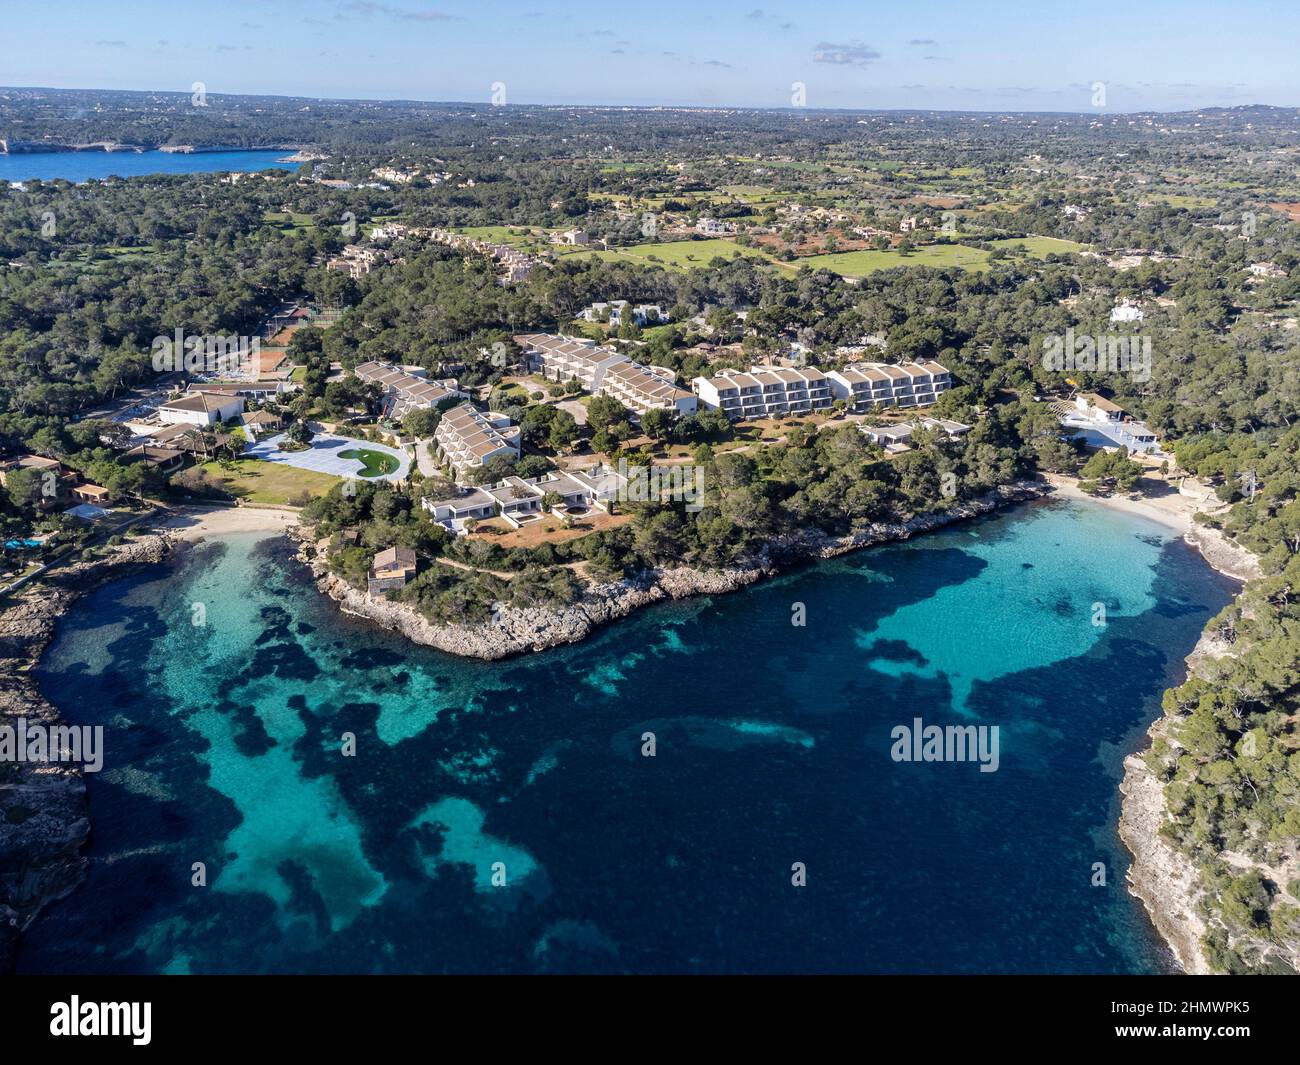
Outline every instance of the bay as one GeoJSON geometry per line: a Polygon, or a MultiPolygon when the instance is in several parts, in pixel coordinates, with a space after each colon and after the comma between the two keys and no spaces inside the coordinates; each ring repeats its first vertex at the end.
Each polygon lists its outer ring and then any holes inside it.
{"type": "Polygon", "coordinates": [[[1128,859],[1115,834],[1122,757],[1139,744],[1204,624],[1236,591],[1167,528],[1087,502],[1049,501],[803,568],[729,596],[655,606],[577,645],[495,664],[455,659],[346,618],[316,592],[283,540],[246,536],[198,546],[175,564],[106,585],[78,602],[40,664],[41,687],[74,723],[106,725],[104,772],[87,779],[93,829],[87,884],[48,911],[20,947],[19,972],[1160,972],[1171,963],[1123,881],[1128,859]],[[973,763],[892,761],[892,728],[923,722],[999,726],[999,768],[987,774],[973,763]],[[191,883],[201,861],[207,886],[191,883]]]}

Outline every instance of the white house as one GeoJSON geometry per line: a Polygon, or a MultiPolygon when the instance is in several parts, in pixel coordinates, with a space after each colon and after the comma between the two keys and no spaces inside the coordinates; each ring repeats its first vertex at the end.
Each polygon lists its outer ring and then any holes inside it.
{"type": "Polygon", "coordinates": [[[166,424],[185,423],[202,427],[226,421],[243,413],[246,404],[243,396],[204,392],[192,392],[158,406],[158,417],[166,424]]]}
{"type": "Polygon", "coordinates": [[[1111,309],[1110,316],[1110,322],[1141,322],[1144,318],[1144,310],[1137,304],[1129,301],[1125,301],[1111,309]]]}
{"type": "Polygon", "coordinates": [[[735,228],[733,224],[708,217],[699,219],[695,227],[696,231],[702,234],[710,236],[723,236],[735,233],[735,228]]]}

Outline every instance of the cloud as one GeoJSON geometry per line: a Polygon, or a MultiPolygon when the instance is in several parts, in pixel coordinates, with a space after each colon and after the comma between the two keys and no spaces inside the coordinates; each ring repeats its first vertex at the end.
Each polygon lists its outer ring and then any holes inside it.
{"type": "Polygon", "coordinates": [[[906,43],[910,46],[932,46],[937,45],[938,41],[928,38],[915,38],[907,41],[906,43]]]}
{"type": "Polygon", "coordinates": [[[881,58],[881,54],[872,47],[860,43],[838,44],[822,42],[816,46],[813,58],[814,62],[838,65],[867,65],[873,61],[881,58]]]}
{"type": "Polygon", "coordinates": [[[341,10],[365,17],[377,15],[403,21],[436,22],[462,21],[460,16],[436,10],[410,10],[398,7],[380,0],[353,0],[342,5],[341,10]]]}
{"type": "Polygon", "coordinates": [[[761,9],[754,9],[748,13],[747,18],[755,20],[764,18],[764,11],[761,9]]]}
{"type": "Polygon", "coordinates": [[[99,40],[95,42],[97,48],[126,48],[126,42],[122,40],[99,40]]]}
{"type": "Polygon", "coordinates": [[[702,65],[730,69],[732,64],[717,60],[705,60],[702,65]]]}

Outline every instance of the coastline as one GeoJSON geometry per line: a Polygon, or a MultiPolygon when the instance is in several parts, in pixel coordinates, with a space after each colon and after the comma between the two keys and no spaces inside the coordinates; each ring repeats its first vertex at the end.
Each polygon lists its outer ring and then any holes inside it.
{"type": "MultiPolygon", "coordinates": [[[[44,698],[32,674],[55,634],[58,622],[79,598],[102,584],[172,558],[179,544],[198,542],[208,537],[251,532],[285,533],[297,522],[297,510],[247,507],[197,506],[173,509],[165,521],[111,549],[101,558],[62,566],[18,591],[0,614],[0,725],[20,716],[48,727],[64,723],[60,711],[44,698]]],[[[0,781],[0,973],[11,972],[19,936],[49,904],[68,895],[83,883],[86,861],[80,850],[90,831],[83,772],[77,763],[18,763],[15,774],[0,781]]]]}
{"type": "Polygon", "coordinates": [[[717,595],[737,590],[794,564],[821,558],[830,558],[873,545],[909,539],[915,535],[1050,494],[1046,481],[1025,479],[941,512],[916,516],[904,522],[874,524],[857,533],[838,537],[815,531],[769,542],[758,556],[745,565],[707,570],[684,566],[661,569],[589,588],[581,599],[563,610],[501,608],[491,621],[470,626],[431,622],[409,605],[369,596],[327,571],[321,543],[312,542],[310,528],[297,534],[303,542],[297,558],[310,567],[319,591],[333,599],[343,612],[400,633],[414,642],[463,657],[494,660],[579,642],[602,626],[655,603],[698,595],[717,595]]]}
{"type": "MultiPolygon", "coordinates": [[[[1197,514],[1210,512],[1194,498],[1175,491],[1162,495],[1132,499],[1127,496],[1095,496],[1080,490],[1078,479],[1058,474],[1044,473],[1044,478],[1053,488],[1055,494],[1063,498],[1087,500],[1112,509],[1143,517],[1180,533],[1185,542],[1197,548],[1209,566],[1225,576],[1244,583],[1262,576],[1257,559],[1247,550],[1230,540],[1220,530],[1198,524],[1195,519],[1197,514]]],[[[1216,509],[1227,509],[1221,504],[1216,504],[1216,509]]]]}
{"type": "MultiPolygon", "coordinates": [[[[177,508],[151,532],[132,539],[105,558],[68,566],[18,594],[0,619],[0,714],[21,714],[57,724],[60,712],[41,697],[30,672],[53,637],[57,621],[79,597],[102,583],[171,556],[177,544],[251,532],[284,533],[300,541],[299,560],[310,567],[319,590],[334,600],[342,612],[399,633],[418,643],[464,657],[495,660],[581,641],[600,627],[661,601],[736,591],[793,565],[899,540],[1040,498],[1084,499],[1150,518],[1183,534],[1216,570],[1242,581],[1241,571],[1255,571],[1255,559],[1217,532],[1194,525],[1195,502],[1182,497],[1181,506],[1153,506],[1150,500],[1098,499],[1080,491],[1070,479],[1051,475],[1042,480],[1018,482],[940,513],[917,516],[905,522],[877,524],[843,538],[813,533],[773,542],[748,565],[716,570],[676,567],[590,588],[583,600],[564,610],[502,610],[492,622],[470,626],[431,623],[408,605],[373,598],[328,573],[308,528],[298,528],[298,512],[292,509],[207,505],[177,508]]],[[[15,827],[0,817],[0,973],[11,968],[18,936],[48,904],[71,893],[85,878],[81,847],[90,829],[80,766],[46,766],[32,772],[31,793],[42,796],[39,813],[15,827]]],[[[1158,833],[1167,816],[1162,786],[1141,755],[1165,731],[1169,719],[1162,717],[1148,729],[1149,744],[1125,758],[1119,834],[1133,859],[1127,878],[1130,893],[1138,898],[1184,972],[1198,974],[1211,972],[1199,942],[1206,927],[1196,911],[1200,892],[1195,868],[1158,833]]],[[[1186,658],[1189,668],[1224,651],[1206,633],[1186,658]]]]}
{"type": "MultiPolygon", "coordinates": [[[[82,767],[74,763],[34,763],[14,762],[0,784],[0,974],[11,970],[19,937],[49,903],[69,895],[84,879],[86,861],[80,850],[90,830],[82,767]]],[[[153,531],[130,539],[102,558],[63,566],[19,591],[0,615],[0,724],[21,717],[48,727],[63,724],[60,712],[42,696],[32,672],[55,633],[57,623],[77,599],[107,581],[165,560],[172,554],[171,536],[153,531]]]]}
{"type": "Polygon", "coordinates": [[[293,508],[209,505],[196,505],[176,509],[158,528],[180,541],[197,542],[208,537],[253,532],[288,533],[297,524],[299,512],[293,508]]]}
{"type": "MultiPolygon", "coordinates": [[[[1203,893],[1196,867],[1159,832],[1168,819],[1163,785],[1146,762],[1145,755],[1160,739],[1170,742],[1168,716],[1161,715],[1146,731],[1144,745],[1124,758],[1124,773],[1120,784],[1121,806],[1118,833],[1132,860],[1125,879],[1130,894],[1140,900],[1157,933],[1170,950],[1179,967],[1188,975],[1210,975],[1213,971],[1200,941],[1208,928],[1198,909],[1203,893]]],[[[1079,489],[1077,479],[1055,474],[1043,475],[1061,498],[1087,499],[1112,509],[1144,517],[1179,533],[1186,543],[1197,548],[1207,565],[1222,574],[1243,584],[1262,575],[1254,554],[1228,539],[1221,531],[1197,523],[1195,515],[1227,508],[1215,501],[1213,509],[1203,505],[1210,501],[1177,491],[1138,498],[1093,496],[1079,489]]],[[[1200,663],[1223,655],[1230,649],[1205,631],[1185,660],[1189,676],[1200,663]]]]}

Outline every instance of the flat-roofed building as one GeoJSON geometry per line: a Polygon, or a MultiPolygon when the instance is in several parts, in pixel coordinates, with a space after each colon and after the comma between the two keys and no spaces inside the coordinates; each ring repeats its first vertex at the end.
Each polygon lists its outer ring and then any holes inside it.
{"type": "Polygon", "coordinates": [[[890,406],[919,407],[932,405],[940,395],[951,387],[951,376],[948,370],[936,362],[924,361],[896,364],[872,363],[853,363],[842,370],[828,372],[827,378],[835,399],[844,399],[852,412],[890,406]]]}
{"type": "Polygon", "coordinates": [[[439,457],[453,468],[458,476],[471,468],[481,466],[499,456],[520,457],[520,431],[504,415],[482,412],[466,402],[445,411],[435,434],[435,446],[439,457]]]}
{"type": "Polygon", "coordinates": [[[814,368],[798,368],[755,366],[746,372],[727,370],[712,377],[697,377],[691,384],[705,408],[722,410],[731,419],[785,416],[789,414],[805,414],[829,408],[833,399],[830,385],[825,374],[814,368]]]}
{"type": "Polygon", "coordinates": [[[590,471],[551,471],[539,478],[529,479],[511,476],[490,487],[459,490],[455,495],[440,499],[423,498],[420,505],[440,524],[456,534],[465,532],[467,521],[499,517],[514,528],[539,520],[547,509],[563,514],[581,514],[592,508],[608,511],[610,502],[627,483],[625,476],[598,465],[590,471]],[[556,497],[548,508],[545,501],[548,495],[556,497]]]}
{"type": "Polygon", "coordinates": [[[363,382],[377,384],[383,390],[384,402],[383,415],[399,420],[412,410],[429,409],[448,399],[468,397],[457,386],[457,382],[453,379],[431,381],[426,378],[388,364],[370,360],[357,366],[353,372],[363,382]]]}

